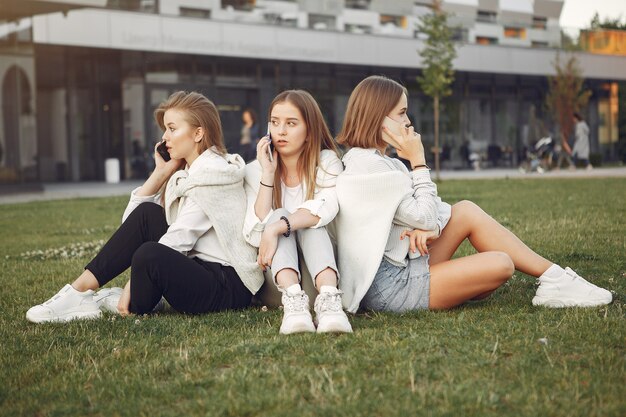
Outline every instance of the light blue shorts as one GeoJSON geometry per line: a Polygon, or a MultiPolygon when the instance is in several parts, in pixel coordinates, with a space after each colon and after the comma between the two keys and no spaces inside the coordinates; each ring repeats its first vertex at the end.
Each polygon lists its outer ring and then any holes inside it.
{"type": "Polygon", "coordinates": [[[372,284],[360,304],[362,308],[375,311],[403,312],[414,310],[429,309],[429,292],[430,286],[429,257],[426,255],[410,260],[406,267],[400,267],[392,264],[383,258],[372,284]]]}

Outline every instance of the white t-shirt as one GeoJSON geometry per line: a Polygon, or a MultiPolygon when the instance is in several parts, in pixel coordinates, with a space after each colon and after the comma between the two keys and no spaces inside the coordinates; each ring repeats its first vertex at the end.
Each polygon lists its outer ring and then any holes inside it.
{"type": "MultiPolygon", "coordinates": [[[[169,226],[165,234],[160,238],[159,243],[171,248],[190,258],[197,257],[205,261],[215,262],[227,266],[231,265],[226,254],[219,241],[217,234],[211,222],[199,205],[189,198],[183,198],[178,210],[176,221],[169,226]]],[[[207,150],[196,159],[191,166],[186,168],[190,177],[207,165],[224,166],[228,164],[225,159],[214,152],[207,150]]],[[[150,202],[162,205],[161,191],[151,196],[137,196],[136,192],[141,188],[139,187],[132,191],[130,200],[121,221],[125,221],[129,214],[140,204],[144,202],[150,202]]]]}
{"type": "Polygon", "coordinates": [[[303,188],[301,184],[294,187],[287,187],[281,180],[282,200],[282,205],[285,209],[291,213],[293,213],[302,205],[304,201],[303,188]]]}

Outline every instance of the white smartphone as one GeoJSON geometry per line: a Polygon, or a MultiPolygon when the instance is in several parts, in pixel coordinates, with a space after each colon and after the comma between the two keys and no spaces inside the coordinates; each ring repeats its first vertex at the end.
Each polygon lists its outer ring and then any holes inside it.
{"type": "Polygon", "coordinates": [[[405,127],[401,123],[394,120],[387,116],[386,115],[383,121],[383,126],[387,127],[391,133],[395,134],[396,135],[401,135],[401,127],[405,127]]]}
{"type": "Polygon", "coordinates": [[[268,149],[268,157],[271,163],[272,161],[273,163],[273,151],[274,149],[271,137],[271,134],[270,130],[271,122],[268,122],[267,127],[267,132],[266,136],[267,136],[269,141],[270,141],[268,149]]]}

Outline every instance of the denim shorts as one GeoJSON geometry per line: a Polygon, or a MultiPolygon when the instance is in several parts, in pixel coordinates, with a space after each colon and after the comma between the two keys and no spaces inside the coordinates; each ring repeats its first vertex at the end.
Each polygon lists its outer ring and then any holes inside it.
{"type": "Polygon", "coordinates": [[[429,309],[429,291],[430,287],[429,256],[425,255],[414,259],[409,259],[407,267],[400,267],[392,264],[385,259],[382,260],[373,282],[360,304],[362,308],[375,311],[402,312],[414,310],[429,309]]]}

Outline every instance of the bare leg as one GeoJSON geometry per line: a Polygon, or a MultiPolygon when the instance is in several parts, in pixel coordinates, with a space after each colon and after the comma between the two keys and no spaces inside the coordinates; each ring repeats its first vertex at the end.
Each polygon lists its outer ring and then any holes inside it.
{"type": "Polygon", "coordinates": [[[431,274],[429,305],[429,309],[447,309],[459,305],[468,300],[485,298],[510,278],[514,271],[514,266],[512,260],[505,252],[485,252],[457,259],[440,262],[430,267],[430,276],[431,274]]]}
{"type": "Polygon", "coordinates": [[[452,214],[449,222],[442,232],[441,236],[432,243],[429,250],[431,267],[439,263],[450,260],[453,255],[463,241],[468,238],[473,247],[479,252],[496,251],[503,252],[510,256],[517,270],[533,276],[538,277],[550,267],[553,263],[540,256],[523,243],[520,239],[482,210],[479,206],[469,201],[462,201],[452,206],[452,214]]]}
{"type": "Polygon", "coordinates": [[[86,268],[83,273],[72,283],[72,287],[78,291],[83,292],[87,290],[95,290],[99,288],[99,283],[93,273],[86,268]]]}
{"type": "Polygon", "coordinates": [[[337,276],[335,271],[331,268],[326,268],[318,274],[315,278],[315,284],[316,288],[319,292],[322,286],[330,286],[337,287],[337,276]]]}
{"type": "Polygon", "coordinates": [[[276,275],[276,281],[281,288],[287,288],[295,284],[299,284],[299,278],[298,273],[294,270],[290,268],[286,268],[279,271],[276,275]]]}

